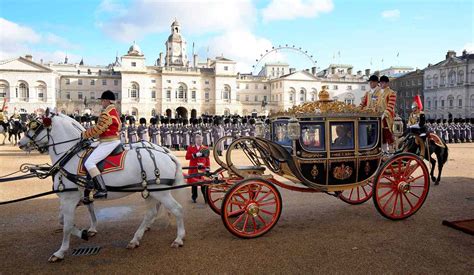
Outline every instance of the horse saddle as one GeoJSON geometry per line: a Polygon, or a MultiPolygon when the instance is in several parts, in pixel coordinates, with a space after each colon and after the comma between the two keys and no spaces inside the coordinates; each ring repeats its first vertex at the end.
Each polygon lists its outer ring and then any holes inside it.
{"type": "MultiPolygon", "coordinates": [[[[119,144],[112,152],[111,154],[97,164],[97,167],[102,174],[105,174],[117,171],[123,170],[124,166],[125,158],[128,151],[124,148],[122,144],[119,144]]],[[[87,159],[91,154],[95,148],[91,147],[85,150],[80,157],[78,168],[78,173],[77,171],[78,176],[87,176],[87,171],[84,164],[87,159]]]]}
{"type": "Polygon", "coordinates": [[[446,147],[443,141],[437,134],[433,133],[430,133],[427,135],[428,141],[432,141],[438,146],[442,148],[444,148],[446,147]]]}

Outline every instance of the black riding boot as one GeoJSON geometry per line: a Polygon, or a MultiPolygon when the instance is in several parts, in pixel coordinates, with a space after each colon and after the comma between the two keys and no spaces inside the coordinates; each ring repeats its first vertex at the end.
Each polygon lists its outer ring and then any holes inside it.
{"type": "Polygon", "coordinates": [[[98,175],[92,179],[94,183],[96,191],[94,194],[94,198],[106,198],[107,196],[107,192],[105,183],[101,175],[98,175]]]}

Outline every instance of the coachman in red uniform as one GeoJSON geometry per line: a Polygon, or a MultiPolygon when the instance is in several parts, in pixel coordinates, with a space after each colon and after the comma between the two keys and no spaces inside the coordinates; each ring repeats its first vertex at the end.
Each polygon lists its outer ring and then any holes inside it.
{"type": "MultiPolygon", "coordinates": [[[[211,167],[210,166],[210,160],[209,156],[210,152],[207,146],[202,145],[202,135],[197,134],[194,139],[195,144],[192,145],[187,148],[186,157],[185,155],[186,160],[189,160],[189,166],[196,166],[201,165],[207,168],[211,167]]],[[[197,190],[197,186],[192,186],[192,200],[195,204],[198,195],[197,190]]],[[[202,177],[194,177],[187,180],[188,183],[192,183],[204,180],[202,177]]],[[[200,188],[206,201],[206,188],[204,186],[200,188]]],[[[199,173],[198,169],[189,169],[189,174],[199,173]]]]}

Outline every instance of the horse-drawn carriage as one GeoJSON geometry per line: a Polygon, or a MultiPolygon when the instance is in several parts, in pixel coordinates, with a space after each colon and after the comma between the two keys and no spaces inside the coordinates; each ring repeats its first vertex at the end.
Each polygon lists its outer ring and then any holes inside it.
{"type": "MultiPolygon", "coordinates": [[[[427,167],[420,157],[409,153],[397,153],[390,156],[384,155],[382,151],[382,115],[371,110],[365,110],[340,102],[331,101],[325,94],[319,101],[304,104],[272,117],[268,134],[265,139],[265,126],[259,122],[256,127],[257,137],[242,137],[232,141],[223,159],[214,151],[214,157],[220,167],[218,175],[225,183],[209,186],[207,190],[208,202],[212,210],[221,215],[225,227],[233,234],[242,238],[255,238],[267,233],[278,222],[282,209],[282,201],[280,193],[276,186],[300,192],[323,192],[334,196],[350,204],[360,204],[373,197],[375,207],[384,217],[394,220],[404,219],[414,214],[423,205],[429,190],[429,176],[427,167]]],[[[221,142],[230,137],[224,137],[217,142],[221,142]]]]}

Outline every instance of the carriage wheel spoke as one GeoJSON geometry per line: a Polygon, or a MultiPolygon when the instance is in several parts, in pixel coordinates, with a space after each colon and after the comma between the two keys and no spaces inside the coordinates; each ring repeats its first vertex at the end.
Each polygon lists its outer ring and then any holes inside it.
{"type": "Polygon", "coordinates": [[[229,217],[237,215],[245,212],[245,209],[243,208],[239,208],[238,210],[231,212],[228,214],[229,217]]]}
{"type": "Polygon", "coordinates": [[[395,190],[391,189],[389,191],[384,194],[385,195],[380,196],[380,199],[382,199],[392,192],[395,192],[393,191],[395,190]]]}
{"type": "Polygon", "coordinates": [[[418,163],[416,163],[414,168],[409,171],[411,172],[407,173],[408,174],[404,177],[406,178],[409,178],[420,166],[418,163]]]}
{"type": "Polygon", "coordinates": [[[383,177],[387,180],[392,184],[396,184],[394,180],[391,179],[385,175],[383,177]]]}
{"type": "Polygon", "coordinates": [[[357,200],[360,201],[360,190],[358,189],[363,188],[358,186],[357,189],[357,200]]]}
{"type": "Polygon", "coordinates": [[[353,191],[355,189],[351,189],[350,196],[349,194],[349,199],[353,198],[352,197],[353,191]]]}
{"type": "MultiPolygon", "coordinates": [[[[243,217],[244,217],[244,213],[242,214],[234,221],[232,225],[234,226],[232,227],[236,227],[237,224],[242,221],[243,217]]],[[[229,216],[231,216],[230,214],[229,216]]]]}
{"type": "Polygon", "coordinates": [[[394,193],[394,189],[390,197],[389,198],[385,203],[382,208],[385,209],[388,204],[392,199],[393,197],[396,193],[395,191],[394,193]]]}
{"type": "Polygon", "coordinates": [[[414,194],[413,192],[410,192],[408,193],[414,196],[419,199],[421,198],[419,196],[414,194]]]}
{"type": "Polygon", "coordinates": [[[407,172],[411,170],[410,168],[411,166],[410,167],[412,160],[411,158],[407,163],[406,168],[403,174],[403,177],[406,178],[407,176],[407,172]]]}
{"type": "MultiPolygon", "coordinates": [[[[395,174],[395,170],[394,172],[393,164],[390,164],[389,169],[390,167],[391,175],[394,176],[395,174]]],[[[385,175],[384,176],[385,178],[385,175]]]]}
{"type": "Polygon", "coordinates": [[[366,186],[363,186],[362,189],[366,197],[369,196],[366,190],[365,189],[366,186]]]}
{"type": "Polygon", "coordinates": [[[268,211],[264,209],[260,209],[260,212],[265,213],[265,214],[273,216],[275,213],[273,212],[268,211]]]}
{"type": "Polygon", "coordinates": [[[401,160],[400,158],[397,163],[398,163],[398,173],[401,174],[401,169],[402,165],[401,160]]]}
{"type": "Polygon", "coordinates": [[[246,232],[247,225],[248,225],[249,216],[246,212],[245,214],[246,218],[245,217],[244,223],[242,229],[243,232],[246,232]]]}
{"type": "Polygon", "coordinates": [[[246,203],[242,202],[236,200],[232,200],[231,199],[230,204],[235,205],[241,206],[243,207],[246,205],[244,204],[246,203]]]}
{"type": "Polygon", "coordinates": [[[407,180],[404,182],[408,183],[412,182],[422,177],[424,177],[424,174],[421,174],[420,176],[407,180]]]}
{"type": "Polygon", "coordinates": [[[403,196],[401,195],[405,193],[400,193],[400,201],[401,215],[405,214],[404,213],[403,197],[403,196]]]}
{"type": "Polygon", "coordinates": [[[220,197],[214,200],[211,200],[213,204],[214,203],[218,201],[223,199],[223,197],[220,197]]]}
{"type": "Polygon", "coordinates": [[[411,211],[414,207],[406,195],[406,193],[403,193],[403,195],[407,201],[411,208],[411,211]]]}
{"type": "Polygon", "coordinates": [[[276,200],[274,200],[272,201],[263,203],[259,203],[259,206],[263,206],[274,205],[276,204],[276,200]]]}
{"type": "Polygon", "coordinates": [[[258,196],[262,190],[263,187],[260,185],[258,185],[258,189],[256,193],[254,194],[253,199],[254,200],[255,200],[259,197],[258,196]]]}
{"type": "Polygon", "coordinates": [[[251,218],[253,225],[254,232],[257,232],[257,226],[254,216],[251,217],[251,218]]]}
{"type": "Polygon", "coordinates": [[[265,228],[267,225],[266,221],[262,218],[260,214],[258,214],[257,217],[264,225],[265,228]]]}
{"type": "Polygon", "coordinates": [[[262,201],[272,193],[270,190],[269,192],[264,195],[264,196],[257,200],[255,201],[257,202],[261,202],[262,201]]]}
{"type": "Polygon", "coordinates": [[[398,198],[399,193],[397,191],[395,194],[395,198],[393,206],[391,215],[395,215],[394,214],[396,210],[398,198]]]}

